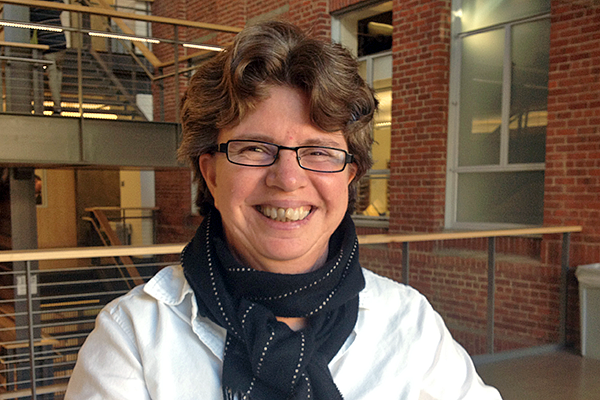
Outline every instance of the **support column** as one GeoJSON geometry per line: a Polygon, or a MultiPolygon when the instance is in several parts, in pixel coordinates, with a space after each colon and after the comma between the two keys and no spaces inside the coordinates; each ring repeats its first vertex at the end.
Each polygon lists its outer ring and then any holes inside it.
{"type": "MultiPolygon", "coordinates": [[[[15,292],[14,297],[15,321],[15,337],[17,341],[29,342],[29,346],[19,346],[13,350],[17,358],[21,360],[30,360],[30,369],[20,369],[15,378],[16,382],[30,382],[31,386],[25,384],[21,387],[36,387],[32,379],[35,366],[32,358],[35,352],[31,346],[40,336],[40,328],[32,328],[40,323],[39,308],[39,300],[34,299],[37,295],[37,278],[38,262],[13,262],[15,292]]],[[[10,201],[12,250],[37,249],[37,218],[34,168],[11,168],[10,173],[10,201]]],[[[36,398],[34,393],[32,399],[36,398]]]]}

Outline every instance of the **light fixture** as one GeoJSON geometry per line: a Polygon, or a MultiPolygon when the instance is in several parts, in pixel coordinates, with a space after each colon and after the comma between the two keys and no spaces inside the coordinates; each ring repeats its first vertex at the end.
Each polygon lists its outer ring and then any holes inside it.
{"type": "Polygon", "coordinates": [[[183,43],[183,47],[190,48],[205,50],[212,51],[224,51],[224,49],[220,47],[208,45],[194,44],[183,43]]]}
{"type": "MultiPolygon", "coordinates": [[[[115,120],[119,117],[115,114],[90,113],[85,113],[84,111],[83,116],[84,118],[97,119],[104,119],[115,120]]],[[[61,111],[61,116],[68,117],[79,117],[82,115],[78,112],[61,111]]],[[[44,114],[46,113],[45,111],[44,114]]]]}
{"type": "Polygon", "coordinates": [[[371,35],[393,36],[392,35],[393,31],[393,26],[389,24],[381,23],[373,21],[369,22],[367,26],[368,32],[371,35]]]}
{"type": "Polygon", "coordinates": [[[153,39],[147,38],[134,36],[124,35],[110,33],[96,32],[88,32],[88,35],[92,36],[126,40],[143,42],[157,44],[161,42],[157,39],[153,39]]]}
{"type": "Polygon", "coordinates": [[[375,123],[375,128],[389,127],[393,124],[392,123],[391,121],[384,121],[386,122],[381,122],[375,123]]]}
{"type": "Polygon", "coordinates": [[[63,28],[56,28],[47,26],[37,25],[22,23],[17,23],[4,21],[0,21],[0,25],[3,26],[8,27],[12,27],[28,29],[42,30],[46,31],[59,32],[63,32],[63,28]]]}

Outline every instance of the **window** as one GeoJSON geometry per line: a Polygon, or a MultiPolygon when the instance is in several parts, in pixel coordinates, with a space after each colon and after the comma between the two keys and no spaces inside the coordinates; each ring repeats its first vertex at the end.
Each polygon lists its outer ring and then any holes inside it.
{"type": "Polygon", "coordinates": [[[333,20],[332,27],[332,38],[345,46],[357,56],[360,63],[361,75],[374,90],[379,103],[379,111],[375,117],[374,142],[372,151],[374,162],[373,167],[359,183],[358,200],[354,217],[355,223],[360,226],[387,227],[389,223],[388,201],[389,171],[391,140],[391,112],[392,92],[391,88],[392,66],[392,56],[391,52],[392,38],[392,2],[385,2],[370,7],[344,14],[333,20]]]}
{"type": "Polygon", "coordinates": [[[456,228],[540,225],[543,221],[543,202],[550,34],[549,1],[537,1],[526,2],[511,0],[492,2],[477,0],[454,0],[453,5],[453,33],[451,71],[446,226],[456,228]]]}

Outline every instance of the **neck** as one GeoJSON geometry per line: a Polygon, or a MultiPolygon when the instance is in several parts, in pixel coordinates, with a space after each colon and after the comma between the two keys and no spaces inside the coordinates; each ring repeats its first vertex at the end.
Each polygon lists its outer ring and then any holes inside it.
{"type": "Polygon", "coordinates": [[[294,331],[298,331],[305,328],[307,325],[307,319],[302,317],[288,317],[290,318],[282,317],[276,317],[278,321],[283,322],[291,329],[294,331]]]}
{"type": "Polygon", "coordinates": [[[328,248],[315,260],[280,261],[276,260],[267,260],[259,261],[247,256],[246,257],[230,245],[229,248],[236,261],[243,265],[259,271],[282,274],[302,274],[314,271],[319,269],[326,263],[328,254],[328,248]],[[310,265],[307,269],[306,265],[310,265]]]}

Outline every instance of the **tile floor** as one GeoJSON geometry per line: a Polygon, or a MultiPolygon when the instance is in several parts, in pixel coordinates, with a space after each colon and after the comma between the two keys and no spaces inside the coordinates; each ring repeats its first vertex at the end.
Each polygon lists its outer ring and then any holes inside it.
{"type": "Polygon", "coordinates": [[[508,360],[482,364],[477,366],[478,371],[485,382],[499,389],[504,400],[600,400],[600,360],[585,358],[571,352],[563,351],[558,351],[549,354],[530,356],[508,360]]]}

